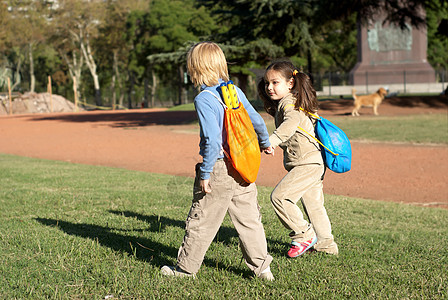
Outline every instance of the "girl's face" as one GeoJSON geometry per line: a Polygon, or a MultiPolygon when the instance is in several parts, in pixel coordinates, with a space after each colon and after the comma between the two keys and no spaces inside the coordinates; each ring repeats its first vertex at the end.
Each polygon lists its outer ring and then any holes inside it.
{"type": "Polygon", "coordinates": [[[282,74],[279,72],[272,69],[266,72],[265,79],[265,89],[268,96],[273,100],[280,100],[289,93],[293,85],[293,78],[288,79],[284,78],[282,74]]]}

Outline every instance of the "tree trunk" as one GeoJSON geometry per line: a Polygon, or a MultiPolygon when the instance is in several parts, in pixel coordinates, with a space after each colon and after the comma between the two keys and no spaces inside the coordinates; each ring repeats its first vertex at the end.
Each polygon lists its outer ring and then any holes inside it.
{"type": "MultiPolygon", "coordinates": [[[[118,84],[118,88],[120,95],[118,106],[121,107],[123,106],[123,100],[124,96],[122,87],[122,83],[120,79],[120,75],[118,65],[118,50],[114,50],[113,53],[113,63],[114,75],[113,77],[117,80],[118,84]]],[[[116,92],[114,87],[114,95],[113,93],[114,99],[114,106],[116,103],[116,92]]],[[[115,88],[115,83],[114,86],[115,88]]]]}
{"type": "Polygon", "coordinates": [[[154,69],[151,70],[152,75],[152,79],[151,94],[151,106],[154,107],[155,105],[155,100],[157,84],[157,79],[156,74],[154,69]]]}
{"type": "Polygon", "coordinates": [[[144,84],[144,89],[143,106],[144,108],[148,108],[148,104],[149,90],[149,77],[148,79],[149,73],[149,65],[146,69],[145,73],[144,84]]]}
{"type": "Polygon", "coordinates": [[[95,96],[95,102],[97,106],[102,106],[102,99],[100,87],[98,76],[96,73],[94,74],[92,74],[94,80],[95,96]]]}
{"type": "Polygon", "coordinates": [[[134,84],[134,76],[133,72],[130,72],[129,75],[129,81],[128,98],[128,108],[131,109],[132,109],[132,96],[134,84]]]}
{"type": "Polygon", "coordinates": [[[117,75],[113,74],[111,80],[111,90],[112,96],[111,105],[113,110],[115,110],[116,100],[116,93],[115,89],[116,81],[116,76],[117,75]]]}
{"type": "Polygon", "coordinates": [[[308,73],[311,74],[313,73],[312,60],[312,56],[310,48],[308,48],[307,53],[307,57],[308,69],[308,73]]]}
{"type": "Polygon", "coordinates": [[[83,54],[86,60],[86,63],[89,69],[92,76],[94,82],[95,96],[95,102],[97,106],[102,106],[102,102],[100,86],[97,73],[97,66],[95,62],[94,58],[92,54],[90,45],[88,40],[87,38],[85,44],[83,40],[80,41],[80,46],[83,54]]]}
{"type": "Polygon", "coordinates": [[[76,76],[76,84],[75,88],[77,92],[78,98],[81,99],[81,95],[79,87],[80,87],[81,78],[83,62],[83,55],[80,56],[79,60],[79,62],[75,51],[72,54],[72,64],[65,53],[61,53],[61,55],[65,61],[69,69],[69,73],[72,79],[73,80],[76,76]]]}
{"type": "Polygon", "coordinates": [[[186,103],[186,90],[184,82],[184,74],[183,65],[180,65],[178,68],[179,75],[178,90],[179,94],[178,97],[179,101],[179,105],[186,103]]]}
{"type": "Polygon", "coordinates": [[[237,75],[238,81],[238,87],[245,93],[247,93],[248,82],[247,75],[243,74],[239,74],[237,75]]]}
{"type": "Polygon", "coordinates": [[[20,69],[21,71],[22,58],[21,60],[19,56],[18,64],[17,62],[17,67],[15,71],[14,78],[14,83],[11,88],[11,91],[15,91],[14,90],[21,82],[20,69]]]}
{"type": "Polygon", "coordinates": [[[35,79],[34,68],[34,64],[32,48],[32,44],[30,42],[29,47],[29,55],[30,71],[29,69],[30,77],[30,92],[32,92],[32,94],[35,90],[35,79]]]}

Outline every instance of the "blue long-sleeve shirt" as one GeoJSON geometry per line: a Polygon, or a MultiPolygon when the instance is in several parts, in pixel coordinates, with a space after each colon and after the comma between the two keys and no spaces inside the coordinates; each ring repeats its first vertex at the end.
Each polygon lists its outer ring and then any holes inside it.
{"type": "MultiPolygon", "coordinates": [[[[208,92],[202,92],[195,97],[194,102],[195,107],[198,117],[200,128],[200,150],[199,154],[203,157],[203,162],[200,168],[201,172],[201,179],[209,179],[215,163],[217,159],[224,157],[223,149],[228,152],[228,147],[226,139],[226,132],[224,124],[224,109],[223,105],[218,99],[208,92]]],[[[259,144],[261,148],[266,148],[270,146],[269,135],[264,121],[247,99],[244,93],[236,86],[239,99],[248,113],[258,137],[259,144]]],[[[207,90],[211,92],[221,99],[221,90],[219,84],[211,87],[203,85],[200,91],[207,90]]],[[[220,80],[220,84],[224,81],[220,80]]]]}

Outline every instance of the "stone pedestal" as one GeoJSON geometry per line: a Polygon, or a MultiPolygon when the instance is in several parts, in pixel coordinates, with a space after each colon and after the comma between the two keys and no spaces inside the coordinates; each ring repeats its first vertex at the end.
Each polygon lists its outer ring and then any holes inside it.
{"type": "Polygon", "coordinates": [[[380,17],[375,21],[366,26],[358,25],[358,61],[354,68],[350,72],[351,85],[376,85],[380,84],[384,85],[396,83],[418,83],[435,82],[435,73],[433,69],[426,60],[427,42],[426,28],[417,29],[409,26],[403,30],[394,25],[387,24],[382,25],[384,18],[380,17]]]}

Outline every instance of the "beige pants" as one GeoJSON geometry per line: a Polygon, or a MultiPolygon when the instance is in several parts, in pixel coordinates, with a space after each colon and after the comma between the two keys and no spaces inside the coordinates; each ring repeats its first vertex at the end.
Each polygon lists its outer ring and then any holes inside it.
{"type": "Polygon", "coordinates": [[[206,252],[219,229],[227,212],[238,233],[243,256],[247,265],[257,276],[270,265],[272,258],[268,253],[266,239],[258,204],[256,184],[246,184],[226,160],[217,160],[210,178],[211,193],[205,194],[200,189],[199,182],[200,178],[199,163],[196,167],[196,175],[194,187],[194,195],[192,205],[186,221],[186,231],[183,242],[179,250],[177,265],[186,272],[195,273],[199,270],[206,252]]]}
{"type": "Polygon", "coordinates": [[[271,201],[277,215],[284,226],[291,231],[290,236],[293,241],[300,242],[307,240],[316,235],[318,240],[314,247],[316,250],[334,254],[338,254],[338,249],[331,232],[331,224],[324,205],[324,201],[322,177],[324,170],[324,166],[317,163],[293,167],[278,184],[273,191],[271,195],[271,201]],[[297,204],[301,198],[306,213],[309,217],[310,223],[305,220],[302,212],[297,204]]]}

